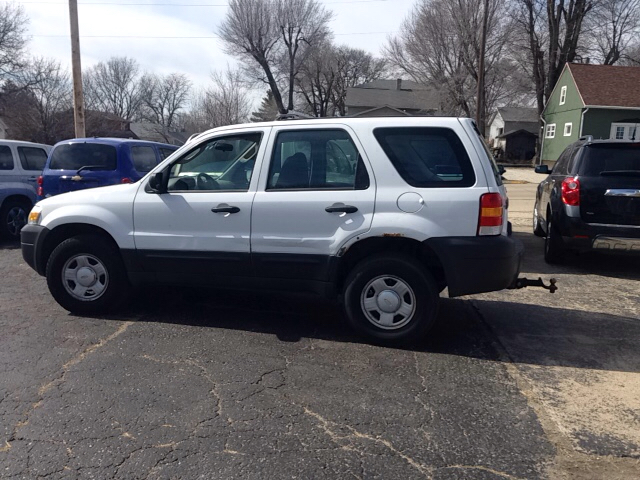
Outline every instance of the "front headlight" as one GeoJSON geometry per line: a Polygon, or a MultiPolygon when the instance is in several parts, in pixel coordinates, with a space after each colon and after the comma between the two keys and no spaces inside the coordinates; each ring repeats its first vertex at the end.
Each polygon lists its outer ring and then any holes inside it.
{"type": "Polygon", "coordinates": [[[40,206],[36,205],[37,206],[34,206],[29,214],[28,220],[28,224],[34,225],[38,225],[41,219],[41,213],[42,209],[40,206]]]}

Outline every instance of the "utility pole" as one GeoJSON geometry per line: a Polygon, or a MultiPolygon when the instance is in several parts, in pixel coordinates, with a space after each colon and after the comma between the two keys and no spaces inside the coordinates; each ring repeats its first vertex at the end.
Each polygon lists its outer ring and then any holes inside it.
{"type": "Polygon", "coordinates": [[[483,20],[481,36],[480,52],[478,62],[477,96],[476,101],[476,123],[483,137],[485,136],[485,123],[484,119],[485,105],[485,63],[486,41],[488,25],[489,5],[489,0],[485,0],[484,5],[483,20]]]}
{"type": "Polygon", "coordinates": [[[82,84],[82,78],[79,37],[78,17],[77,0],[69,0],[70,27],[71,39],[72,65],[74,108],[74,116],[75,134],[76,138],[82,138],[86,136],[85,129],[85,119],[84,104],[82,84]]]}

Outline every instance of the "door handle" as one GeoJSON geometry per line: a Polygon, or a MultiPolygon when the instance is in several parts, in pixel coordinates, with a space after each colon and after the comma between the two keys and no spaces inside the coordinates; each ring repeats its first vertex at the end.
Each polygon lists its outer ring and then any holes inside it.
{"type": "Polygon", "coordinates": [[[358,211],[357,207],[343,204],[341,203],[336,203],[332,205],[325,208],[325,211],[329,213],[354,213],[358,211]]]}
{"type": "Polygon", "coordinates": [[[219,204],[218,206],[211,209],[212,213],[223,213],[232,214],[240,212],[240,208],[236,206],[231,206],[227,204],[219,204]]]}

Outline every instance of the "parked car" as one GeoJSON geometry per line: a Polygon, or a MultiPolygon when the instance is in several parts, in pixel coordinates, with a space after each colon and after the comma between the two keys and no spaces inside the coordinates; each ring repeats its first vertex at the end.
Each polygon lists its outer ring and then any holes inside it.
{"type": "Polygon", "coordinates": [[[555,263],[564,259],[568,251],[584,252],[593,250],[603,252],[640,254],[640,143],[609,140],[594,140],[590,137],[586,137],[564,149],[552,171],[546,165],[536,166],[536,172],[549,175],[538,186],[533,214],[533,234],[545,237],[545,260],[549,263],[555,263]]]}
{"type": "Polygon", "coordinates": [[[82,138],[59,142],[53,148],[42,173],[42,178],[38,180],[39,186],[38,195],[40,199],[71,191],[123,183],[134,183],[140,179],[175,151],[178,147],[167,144],[127,139],[107,138],[82,138]]]}
{"type": "Polygon", "coordinates": [[[0,237],[18,239],[22,228],[26,224],[28,214],[36,200],[36,184],[38,176],[42,170],[52,146],[28,142],[9,140],[0,140],[0,237]]]}
{"type": "Polygon", "coordinates": [[[123,302],[134,284],[155,283],[249,289],[300,291],[341,299],[349,321],[356,330],[380,342],[393,343],[421,340],[435,320],[440,292],[447,287],[450,297],[497,290],[515,286],[524,247],[509,235],[506,192],[500,174],[474,123],[470,119],[410,117],[391,118],[291,120],[221,127],[202,134],[152,170],[141,182],[70,193],[40,201],[32,210],[22,236],[23,259],[40,274],[46,276],[51,294],[66,310],[82,313],[100,313],[123,302]]]}

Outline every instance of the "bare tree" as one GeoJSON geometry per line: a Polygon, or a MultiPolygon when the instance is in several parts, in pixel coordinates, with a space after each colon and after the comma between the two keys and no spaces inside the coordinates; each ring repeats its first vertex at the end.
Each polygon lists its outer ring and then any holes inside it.
{"type": "MultiPolygon", "coordinates": [[[[472,116],[474,111],[481,53],[481,37],[485,0],[421,0],[402,25],[399,36],[392,38],[385,49],[391,64],[418,82],[432,85],[443,92],[445,99],[444,105],[448,113],[472,116]]],[[[504,15],[505,0],[489,0],[487,12],[487,33],[483,72],[486,80],[482,94],[487,100],[481,116],[481,124],[486,119],[488,111],[492,110],[497,96],[489,93],[510,84],[494,74],[496,70],[508,60],[507,48],[513,29],[510,19],[504,15]]],[[[503,73],[509,69],[502,68],[503,73]]]]}
{"type": "Polygon", "coordinates": [[[251,111],[251,102],[249,93],[242,80],[241,73],[237,70],[228,69],[223,72],[212,72],[211,77],[212,84],[206,90],[197,92],[192,96],[191,107],[187,121],[191,129],[202,131],[221,126],[248,122],[251,111]]]}
{"type": "Polygon", "coordinates": [[[136,60],[128,57],[112,57],[106,62],[100,62],[88,70],[84,75],[84,91],[86,108],[98,110],[116,115],[127,120],[134,120],[138,118],[142,104],[142,90],[140,66],[136,60]]]}
{"type": "Polygon", "coordinates": [[[613,65],[623,58],[640,33],[640,0],[599,0],[595,6],[590,20],[591,28],[589,35],[597,59],[606,65],[613,65]]]}
{"type": "MultiPolygon", "coordinates": [[[[252,62],[259,67],[260,75],[254,75],[253,80],[262,81],[268,84],[280,113],[285,113],[294,109],[294,86],[302,64],[315,46],[323,42],[329,34],[328,24],[332,17],[332,13],[316,0],[230,0],[227,16],[220,29],[220,36],[224,43],[227,53],[252,62]]],[[[248,72],[256,72],[249,67],[248,72]]]]}
{"type": "Polygon", "coordinates": [[[71,108],[71,86],[69,73],[63,69],[58,61],[52,59],[38,58],[31,61],[27,67],[21,72],[19,83],[14,86],[5,98],[4,107],[4,114],[10,122],[12,129],[12,137],[43,143],[52,144],[59,140],[65,125],[64,112],[71,108]]]}
{"type": "Polygon", "coordinates": [[[526,58],[522,58],[520,63],[534,81],[538,112],[541,116],[545,104],[552,92],[566,63],[576,60],[584,42],[584,31],[585,20],[594,7],[594,3],[590,0],[514,0],[511,15],[516,20],[517,30],[524,36],[514,35],[513,49],[527,52],[526,58]],[[518,43],[518,38],[524,38],[524,42],[518,43]]]}
{"type": "Polygon", "coordinates": [[[142,92],[141,97],[141,117],[155,125],[158,132],[168,143],[169,139],[168,132],[178,127],[181,111],[185,109],[188,103],[191,86],[191,81],[183,74],[173,73],[166,76],[161,76],[153,74],[147,74],[143,76],[140,82],[142,92]]]}
{"type": "Polygon", "coordinates": [[[330,44],[325,47],[316,49],[306,60],[300,68],[300,74],[296,80],[297,91],[302,97],[307,107],[306,110],[316,117],[325,117],[330,115],[330,109],[338,74],[338,67],[336,51],[330,44]]]}
{"type": "Polygon", "coordinates": [[[28,19],[24,11],[23,7],[12,3],[4,3],[0,8],[0,82],[13,75],[17,72],[24,68],[26,62],[24,60],[24,51],[27,43],[26,34],[28,19]]]}
{"type": "Polygon", "coordinates": [[[336,48],[335,58],[337,69],[337,75],[333,90],[332,101],[334,109],[334,115],[346,116],[347,112],[346,105],[346,101],[347,89],[351,87],[376,80],[384,76],[387,71],[387,61],[381,58],[377,58],[364,50],[352,48],[347,46],[341,46],[336,48]]]}

